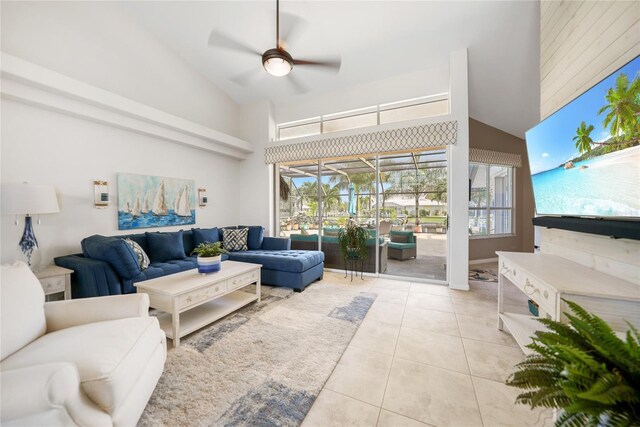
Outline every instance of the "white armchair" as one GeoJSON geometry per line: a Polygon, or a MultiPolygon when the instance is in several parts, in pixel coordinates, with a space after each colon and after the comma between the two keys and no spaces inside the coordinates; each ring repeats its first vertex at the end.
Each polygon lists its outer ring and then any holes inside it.
{"type": "Polygon", "coordinates": [[[2,267],[0,287],[1,316],[0,355],[0,405],[2,426],[27,425],[132,426],[136,424],[162,373],[166,357],[166,338],[156,319],[148,316],[149,301],[146,293],[45,303],[43,291],[37,279],[24,262],[2,267]]]}

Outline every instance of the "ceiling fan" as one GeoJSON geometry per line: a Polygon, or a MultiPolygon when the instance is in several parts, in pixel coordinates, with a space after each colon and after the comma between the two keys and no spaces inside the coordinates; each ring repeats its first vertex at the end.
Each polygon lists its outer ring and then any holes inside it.
{"type": "MultiPolygon", "coordinates": [[[[260,56],[262,60],[262,64],[265,70],[272,76],[279,77],[289,75],[294,66],[315,67],[326,71],[335,72],[339,71],[341,64],[340,58],[327,60],[296,59],[285,49],[286,45],[285,40],[280,38],[280,19],[279,0],[276,0],[276,47],[269,49],[262,53],[237,40],[229,37],[215,30],[210,33],[209,40],[209,46],[224,48],[260,56]]],[[[300,18],[285,13],[285,17],[289,25],[285,37],[290,40],[295,31],[295,27],[300,25],[300,18]]],[[[241,85],[247,83],[252,75],[256,73],[251,69],[250,72],[241,74],[231,79],[241,85]]],[[[288,79],[296,91],[301,92],[306,91],[300,83],[294,76],[290,75],[288,79]]]]}

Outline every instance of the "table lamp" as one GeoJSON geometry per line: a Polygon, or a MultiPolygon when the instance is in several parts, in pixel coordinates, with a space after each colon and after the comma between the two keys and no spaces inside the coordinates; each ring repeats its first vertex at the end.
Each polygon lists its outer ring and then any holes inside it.
{"type": "MultiPolygon", "coordinates": [[[[32,215],[55,213],[59,212],[59,207],[54,185],[37,185],[26,183],[8,183],[2,184],[1,199],[1,211],[3,215],[25,215],[25,222],[23,234],[19,244],[22,252],[26,255],[29,266],[31,266],[31,258],[33,251],[39,247],[34,232],[32,222],[32,215]]],[[[16,218],[16,226],[18,222],[16,218]]]]}

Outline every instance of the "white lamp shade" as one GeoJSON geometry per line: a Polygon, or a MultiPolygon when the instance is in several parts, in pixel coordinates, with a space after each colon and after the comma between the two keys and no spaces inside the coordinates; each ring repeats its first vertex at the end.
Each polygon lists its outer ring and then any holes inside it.
{"type": "Polygon", "coordinates": [[[36,214],[59,213],[59,207],[55,187],[50,185],[37,185],[25,183],[8,183],[1,186],[1,210],[2,214],[27,214],[32,215],[36,214]]]}

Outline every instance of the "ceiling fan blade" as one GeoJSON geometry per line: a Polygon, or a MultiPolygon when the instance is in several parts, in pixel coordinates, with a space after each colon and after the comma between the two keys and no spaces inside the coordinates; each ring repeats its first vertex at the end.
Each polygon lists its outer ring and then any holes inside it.
{"type": "Polygon", "coordinates": [[[263,74],[260,69],[252,69],[245,72],[236,75],[230,78],[230,80],[239,85],[244,87],[251,86],[263,74]]]}
{"type": "Polygon", "coordinates": [[[306,60],[294,59],[293,64],[299,66],[313,66],[320,67],[328,71],[337,72],[341,69],[341,58],[336,59],[322,60],[306,60]]]}
{"type": "Polygon", "coordinates": [[[292,73],[286,77],[286,79],[290,85],[294,90],[297,93],[302,93],[309,92],[307,88],[304,84],[300,83],[302,82],[298,79],[299,78],[292,73]]]}
{"type": "Polygon", "coordinates": [[[234,39],[219,32],[213,29],[210,34],[208,42],[209,46],[223,48],[261,56],[263,54],[239,41],[234,39]]]}
{"type": "Polygon", "coordinates": [[[280,12],[280,38],[278,42],[280,47],[286,50],[297,40],[303,28],[306,24],[305,20],[298,16],[283,12],[280,12]]]}

